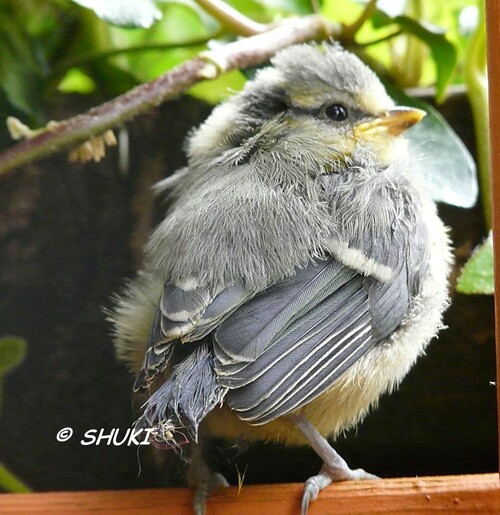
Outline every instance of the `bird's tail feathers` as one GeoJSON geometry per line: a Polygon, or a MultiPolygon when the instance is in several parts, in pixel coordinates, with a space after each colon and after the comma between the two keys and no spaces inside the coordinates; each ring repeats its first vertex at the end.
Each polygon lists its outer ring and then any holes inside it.
{"type": "Polygon", "coordinates": [[[152,440],[158,447],[169,448],[176,448],[186,443],[197,442],[199,425],[206,415],[217,406],[221,404],[228,389],[219,385],[214,370],[212,346],[204,342],[174,368],[171,375],[163,385],[145,402],[143,415],[136,422],[136,428],[152,429],[151,434],[152,440]]]}

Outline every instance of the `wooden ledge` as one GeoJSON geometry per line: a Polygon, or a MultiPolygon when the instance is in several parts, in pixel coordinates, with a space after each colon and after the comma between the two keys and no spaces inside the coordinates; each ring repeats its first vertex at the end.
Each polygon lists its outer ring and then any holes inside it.
{"type": "MultiPolygon", "coordinates": [[[[498,474],[471,475],[389,479],[383,480],[339,483],[328,487],[310,507],[310,515],[331,514],[368,514],[373,513],[396,514],[429,513],[500,514],[500,491],[498,474]]],[[[191,505],[192,491],[188,489],[153,489],[149,490],[69,492],[0,495],[0,513],[7,514],[29,513],[60,514],[68,515],[97,513],[114,514],[157,514],[192,515],[191,505]]],[[[303,486],[299,484],[281,484],[275,485],[243,486],[239,496],[237,488],[232,487],[212,497],[208,502],[207,515],[243,515],[247,514],[258,515],[270,514],[277,515],[296,514],[300,512],[300,500],[303,486]]]]}

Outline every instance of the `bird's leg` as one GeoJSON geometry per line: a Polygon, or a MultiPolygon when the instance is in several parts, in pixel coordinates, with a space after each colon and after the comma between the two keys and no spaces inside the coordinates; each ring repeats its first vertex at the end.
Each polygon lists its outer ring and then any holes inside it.
{"type": "Polygon", "coordinates": [[[310,501],[316,499],[320,491],[330,484],[334,481],[341,481],[355,479],[379,479],[375,475],[368,473],[362,469],[351,470],[346,462],[332,447],[328,442],[305,417],[298,415],[290,415],[289,418],[294,424],[304,435],[310,443],[315,452],[322,458],[323,464],[318,474],[309,478],[305,484],[302,500],[302,515],[306,515],[310,501]]]}
{"type": "Polygon", "coordinates": [[[193,500],[193,508],[196,515],[205,515],[206,511],[206,499],[215,491],[221,488],[230,486],[223,475],[210,470],[203,457],[202,447],[201,443],[193,444],[192,447],[191,461],[187,473],[187,478],[190,485],[195,488],[193,500]]]}

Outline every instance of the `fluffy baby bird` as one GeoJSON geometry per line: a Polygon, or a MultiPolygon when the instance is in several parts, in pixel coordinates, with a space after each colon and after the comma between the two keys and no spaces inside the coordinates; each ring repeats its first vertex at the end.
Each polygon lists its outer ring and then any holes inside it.
{"type": "Polygon", "coordinates": [[[325,439],[358,424],[383,393],[395,389],[441,326],[442,314],[448,302],[447,279],[452,258],[446,229],[436,213],[436,205],[412,175],[412,163],[401,134],[423,117],[424,111],[396,106],[375,74],[354,55],[335,45],[295,45],[275,55],[271,66],[260,70],[243,91],[215,109],[206,121],[187,140],[188,165],[158,185],[159,192],[170,191],[170,209],[147,243],[143,270],[119,297],[113,315],[117,353],[136,375],[135,391],[144,390],[149,396],[137,426],[151,429],[157,443],[168,448],[191,442],[192,453],[188,477],[195,488],[194,509],[203,514],[206,497],[214,488],[228,484],[223,477],[209,469],[202,458],[202,442],[213,437],[239,440],[272,440],[291,445],[310,444],[324,462],[320,472],[306,481],[301,511],[332,481],[376,477],[361,469],[351,470],[325,439]]]}

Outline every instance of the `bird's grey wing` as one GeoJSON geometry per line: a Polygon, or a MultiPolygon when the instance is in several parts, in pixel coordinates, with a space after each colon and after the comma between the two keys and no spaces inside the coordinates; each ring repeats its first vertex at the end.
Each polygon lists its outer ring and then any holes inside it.
{"type": "Polygon", "coordinates": [[[221,343],[217,346],[217,356],[222,363],[229,364],[236,362],[254,362],[267,348],[290,324],[313,306],[338,289],[356,275],[355,271],[345,267],[337,260],[331,258],[297,271],[296,274],[273,286],[264,292],[260,293],[254,301],[248,302],[234,313],[226,322],[220,325],[216,332],[216,340],[221,343]],[[232,342],[226,346],[224,342],[232,342]]]}
{"type": "Polygon", "coordinates": [[[204,287],[195,287],[189,288],[178,285],[166,284],[163,289],[151,327],[149,332],[143,366],[136,379],[134,387],[136,391],[152,382],[155,377],[169,366],[173,354],[177,347],[174,343],[192,342],[201,340],[237,308],[256,293],[244,287],[243,282],[237,282],[220,291],[214,293],[204,287]]]}
{"type": "Polygon", "coordinates": [[[409,285],[414,283],[418,268],[410,269],[408,256],[409,252],[421,252],[415,247],[409,249],[403,231],[398,230],[387,248],[386,263],[391,265],[392,277],[386,282],[359,273],[334,258],[310,266],[293,276],[257,295],[239,308],[218,327],[215,333],[215,363],[220,385],[229,388],[226,400],[242,419],[254,424],[263,424],[303,406],[329,388],[335,380],[372,347],[383,340],[398,327],[409,309],[412,295],[409,285]]]}

